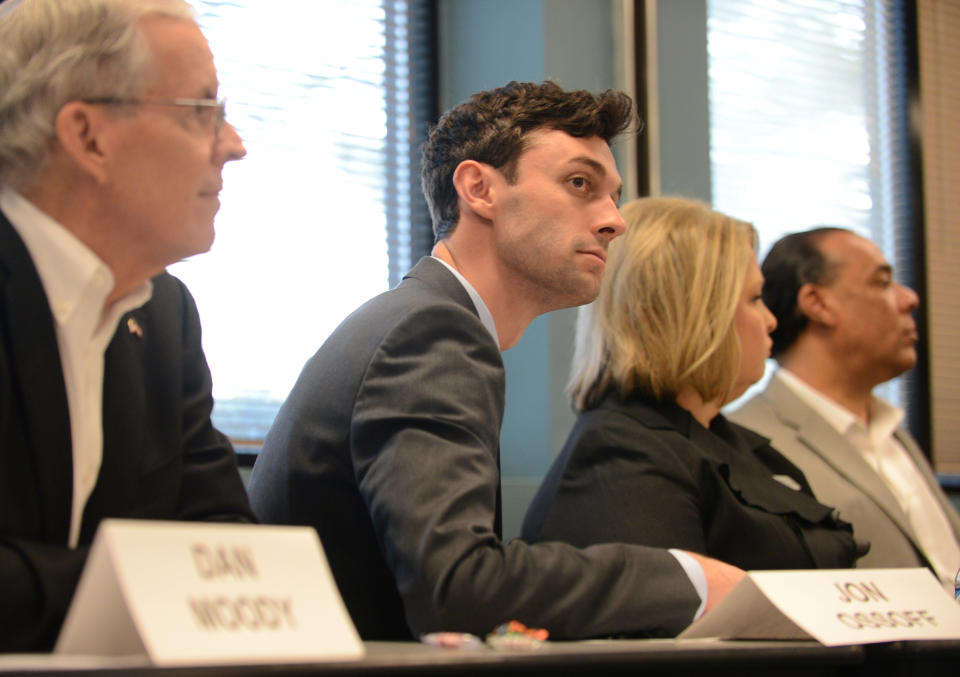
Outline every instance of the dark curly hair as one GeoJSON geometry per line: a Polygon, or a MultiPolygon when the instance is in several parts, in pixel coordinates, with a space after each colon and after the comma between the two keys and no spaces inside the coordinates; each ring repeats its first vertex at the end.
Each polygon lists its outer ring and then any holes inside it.
{"type": "Polygon", "coordinates": [[[837,273],[837,264],[826,257],[818,246],[824,236],[837,232],[851,232],[846,229],[832,226],[824,226],[805,231],[786,235],[775,243],[765,258],[761,267],[764,278],[762,296],[765,304],[777,319],[777,328],[770,334],[773,342],[772,356],[779,359],[795,342],[808,323],[808,319],[799,309],[797,300],[800,289],[806,283],[827,285],[833,281],[837,273]]]}
{"type": "Polygon", "coordinates": [[[597,96],[585,90],[566,91],[553,82],[523,83],[513,81],[503,87],[474,94],[470,99],[447,112],[431,130],[422,148],[421,183],[430,211],[436,240],[443,239],[453,231],[459,219],[458,196],[453,184],[453,174],[458,165],[467,159],[482,162],[501,170],[508,182],[513,183],[518,159],[526,147],[526,136],[536,129],[551,129],[563,131],[575,137],[597,136],[609,143],[636,119],[632,99],[621,91],[607,90],[597,96]]]}

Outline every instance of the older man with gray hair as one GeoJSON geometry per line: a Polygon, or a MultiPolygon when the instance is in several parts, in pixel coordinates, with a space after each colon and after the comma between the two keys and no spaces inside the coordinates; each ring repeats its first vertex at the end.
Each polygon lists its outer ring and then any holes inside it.
{"type": "Polygon", "coordinates": [[[166,265],[210,248],[224,163],[244,156],[242,141],[225,119],[212,56],[187,4],[181,0],[24,0],[0,8],[0,590],[0,651],[49,649],[54,642],[99,522],[106,517],[253,521],[230,442],[211,425],[211,380],[201,346],[198,312],[186,287],[165,272],[166,265]]]}

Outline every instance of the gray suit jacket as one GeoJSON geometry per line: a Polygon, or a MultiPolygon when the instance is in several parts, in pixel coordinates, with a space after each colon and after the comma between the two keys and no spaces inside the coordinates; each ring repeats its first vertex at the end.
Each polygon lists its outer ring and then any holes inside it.
{"type": "MultiPolygon", "coordinates": [[[[855,448],[808,405],[777,379],[772,378],[766,390],[729,415],[730,419],[769,438],[773,446],[804,472],[818,500],[839,509],[841,518],[853,524],[856,537],[871,541],[870,552],[858,561],[857,567],[907,567],[928,565],[906,515],[879,475],[872,469],[855,448]]],[[[960,517],[940,488],[930,467],[914,440],[902,427],[894,433],[915,463],[947,515],[955,534],[960,538],[960,517]]]]}
{"type": "Polygon", "coordinates": [[[249,490],[254,509],[265,522],[315,525],[344,600],[361,635],[366,639],[396,639],[442,629],[483,634],[512,619],[549,630],[557,639],[627,633],[676,634],[691,621],[700,599],[676,560],[664,549],[608,544],[580,550],[559,542],[530,545],[518,540],[503,544],[499,531],[499,436],[504,404],[504,371],[499,349],[458,280],[438,260],[421,259],[398,287],[371,300],[344,321],[307,364],[273,424],[253,470],[249,490]]]}

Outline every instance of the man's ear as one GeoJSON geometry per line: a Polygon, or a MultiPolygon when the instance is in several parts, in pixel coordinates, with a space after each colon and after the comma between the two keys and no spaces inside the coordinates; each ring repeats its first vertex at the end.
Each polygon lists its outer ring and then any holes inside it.
{"type": "Polygon", "coordinates": [[[90,175],[98,182],[106,181],[107,165],[102,135],[105,129],[106,113],[95,109],[92,105],[79,101],[71,101],[64,105],[57,114],[55,121],[55,129],[57,141],[64,154],[70,158],[78,169],[90,175]]]}
{"type": "Polygon", "coordinates": [[[798,310],[812,322],[831,327],[836,323],[836,315],[831,306],[829,295],[829,290],[819,285],[811,283],[806,283],[799,288],[797,299],[798,310]]]}
{"type": "Polygon", "coordinates": [[[453,182],[462,206],[472,211],[482,218],[488,220],[492,220],[495,194],[494,183],[494,174],[498,171],[489,165],[473,160],[465,160],[458,165],[453,174],[453,182]]]}

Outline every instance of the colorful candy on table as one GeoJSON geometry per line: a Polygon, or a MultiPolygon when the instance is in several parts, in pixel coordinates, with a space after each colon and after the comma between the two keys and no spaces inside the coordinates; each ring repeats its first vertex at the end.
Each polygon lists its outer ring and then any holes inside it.
{"type": "Polygon", "coordinates": [[[421,636],[421,641],[426,644],[448,648],[467,649],[524,650],[537,649],[547,640],[549,634],[547,630],[538,628],[529,628],[518,621],[514,620],[507,623],[502,624],[488,634],[485,641],[473,634],[452,632],[441,632],[429,633],[421,636]]]}

